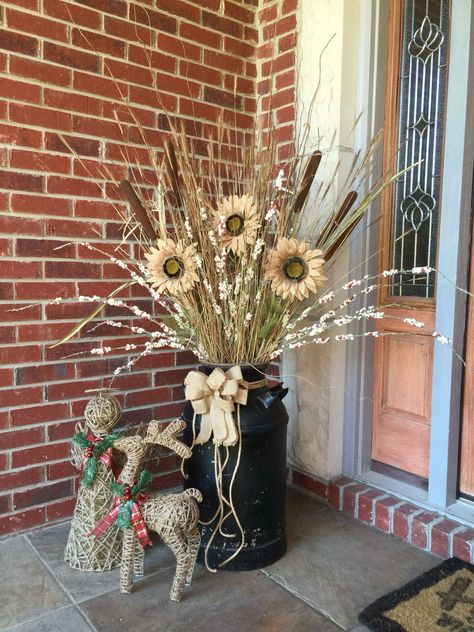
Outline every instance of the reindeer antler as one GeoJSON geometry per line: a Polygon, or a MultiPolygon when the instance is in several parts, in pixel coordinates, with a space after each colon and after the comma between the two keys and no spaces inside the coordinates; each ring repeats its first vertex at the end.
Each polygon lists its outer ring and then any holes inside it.
{"type": "Polygon", "coordinates": [[[164,446],[172,450],[182,458],[189,458],[192,453],[190,448],[176,438],[176,435],[182,431],[186,427],[186,423],[180,419],[176,419],[170,423],[167,427],[160,431],[160,422],[154,420],[149,423],[145,440],[146,442],[164,446]]]}

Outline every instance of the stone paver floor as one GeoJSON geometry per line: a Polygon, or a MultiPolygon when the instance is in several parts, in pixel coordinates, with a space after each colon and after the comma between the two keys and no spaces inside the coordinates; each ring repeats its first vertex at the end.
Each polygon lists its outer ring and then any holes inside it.
{"type": "Polygon", "coordinates": [[[180,604],[169,602],[168,595],[174,571],[174,557],[164,545],[158,544],[145,555],[145,578],[136,581],[131,595],[122,595],[119,590],[118,569],[104,574],[84,573],[71,569],[62,559],[69,526],[65,523],[0,541],[0,557],[3,571],[0,576],[0,629],[21,632],[129,632],[182,632],[194,629],[216,632],[335,632],[342,630],[363,631],[357,621],[358,613],[378,597],[400,586],[438,563],[439,559],[367,526],[307,496],[288,490],[288,552],[279,562],[261,571],[212,574],[197,566],[192,586],[187,589],[180,604]]]}

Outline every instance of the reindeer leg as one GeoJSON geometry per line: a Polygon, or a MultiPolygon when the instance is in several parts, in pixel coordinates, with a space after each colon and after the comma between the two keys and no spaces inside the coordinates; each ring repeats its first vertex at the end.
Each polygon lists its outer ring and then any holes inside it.
{"type": "Polygon", "coordinates": [[[134,545],[133,568],[133,575],[136,577],[144,577],[144,550],[140,544],[140,543],[136,537],[134,539],[134,545]]]}
{"type": "Polygon", "coordinates": [[[188,568],[186,576],[185,585],[188,587],[191,583],[196,560],[201,540],[201,536],[199,531],[196,527],[188,536],[188,555],[189,559],[188,564],[188,568]]]}
{"type": "Polygon", "coordinates": [[[182,592],[186,578],[186,573],[188,566],[188,561],[189,557],[187,544],[183,535],[179,532],[169,532],[166,538],[162,536],[164,541],[172,550],[177,560],[177,564],[172,586],[170,592],[170,599],[176,602],[180,601],[182,592]]]}
{"type": "Polygon", "coordinates": [[[132,571],[134,555],[134,543],[135,535],[133,529],[124,529],[123,534],[123,540],[122,557],[120,569],[120,589],[121,593],[130,593],[133,586],[133,578],[132,571]]]}

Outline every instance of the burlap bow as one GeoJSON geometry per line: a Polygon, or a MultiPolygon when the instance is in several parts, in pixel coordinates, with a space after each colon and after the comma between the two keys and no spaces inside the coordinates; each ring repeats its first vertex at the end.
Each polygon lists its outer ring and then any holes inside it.
{"type": "Polygon", "coordinates": [[[208,376],[199,371],[192,371],[185,377],[185,396],[192,404],[195,414],[201,414],[200,431],[195,441],[196,444],[202,444],[207,442],[213,433],[213,440],[216,445],[232,446],[237,443],[238,435],[232,414],[235,409],[235,405],[246,405],[248,394],[248,383],[243,380],[240,366],[235,366],[224,372],[218,367],[208,376]]]}

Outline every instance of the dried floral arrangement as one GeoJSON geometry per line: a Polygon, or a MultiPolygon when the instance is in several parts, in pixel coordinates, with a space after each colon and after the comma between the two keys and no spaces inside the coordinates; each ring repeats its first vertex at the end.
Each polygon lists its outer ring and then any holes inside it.
{"type": "MultiPolygon", "coordinates": [[[[325,288],[325,267],[335,259],[369,206],[383,189],[401,174],[395,174],[371,183],[376,149],[381,137],[377,135],[364,157],[356,156],[332,212],[327,216],[318,214],[333,183],[314,182],[322,157],[322,151],[306,152],[307,131],[294,143],[295,151],[282,165],[277,165],[277,147],[273,131],[256,124],[247,145],[237,146],[228,128],[221,121],[216,137],[208,140],[208,160],[202,161],[181,125],[168,116],[169,137],[162,162],[154,161],[157,183],[153,198],[143,198],[139,188],[126,181],[116,183],[130,204],[127,213],[118,208],[123,224],[124,239],[136,238],[144,260],[131,259],[119,246],[116,256],[108,257],[131,277],[106,297],[80,296],[79,301],[98,303],[93,311],[56,344],[66,342],[98,315],[106,305],[123,307],[146,324],[138,327],[114,320],[104,321],[110,326],[126,329],[146,341],[126,344],[121,350],[131,354],[128,363],[114,370],[116,375],[133,367],[138,359],[162,347],[191,350],[202,363],[265,365],[285,350],[312,343],[325,344],[331,339],[353,340],[352,333],[333,333],[357,320],[383,318],[383,311],[374,306],[363,308],[348,316],[346,308],[361,294],[368,294],[400,273],[422,276],[431,272],[433,268],[422,267],[409,270],[392,270],[348,282],[336,288],[325,288]],[[115,295],[133,283],[145,287],[154,301],[158,317],[115,295]],[[312,187],[311,213],[303,213],[312,187]],[[345,298],[329,311],[327,306],[343,294],[345,298]]],[[[91,350],[92,354],[103,355],[112,352],[112,347],[103,346],[91,350]]],[[[415,328],[425,328],[423,323],[411,318],[404,320],[415,328]]],[[[451,343],[443,335],[432,333],[440,342],[451,343]]],[[[378,336],[376,330],[363,335],[378,336]]],[[[93,250],[98,249],[86,242],[85,246],[93,250]]]]}

